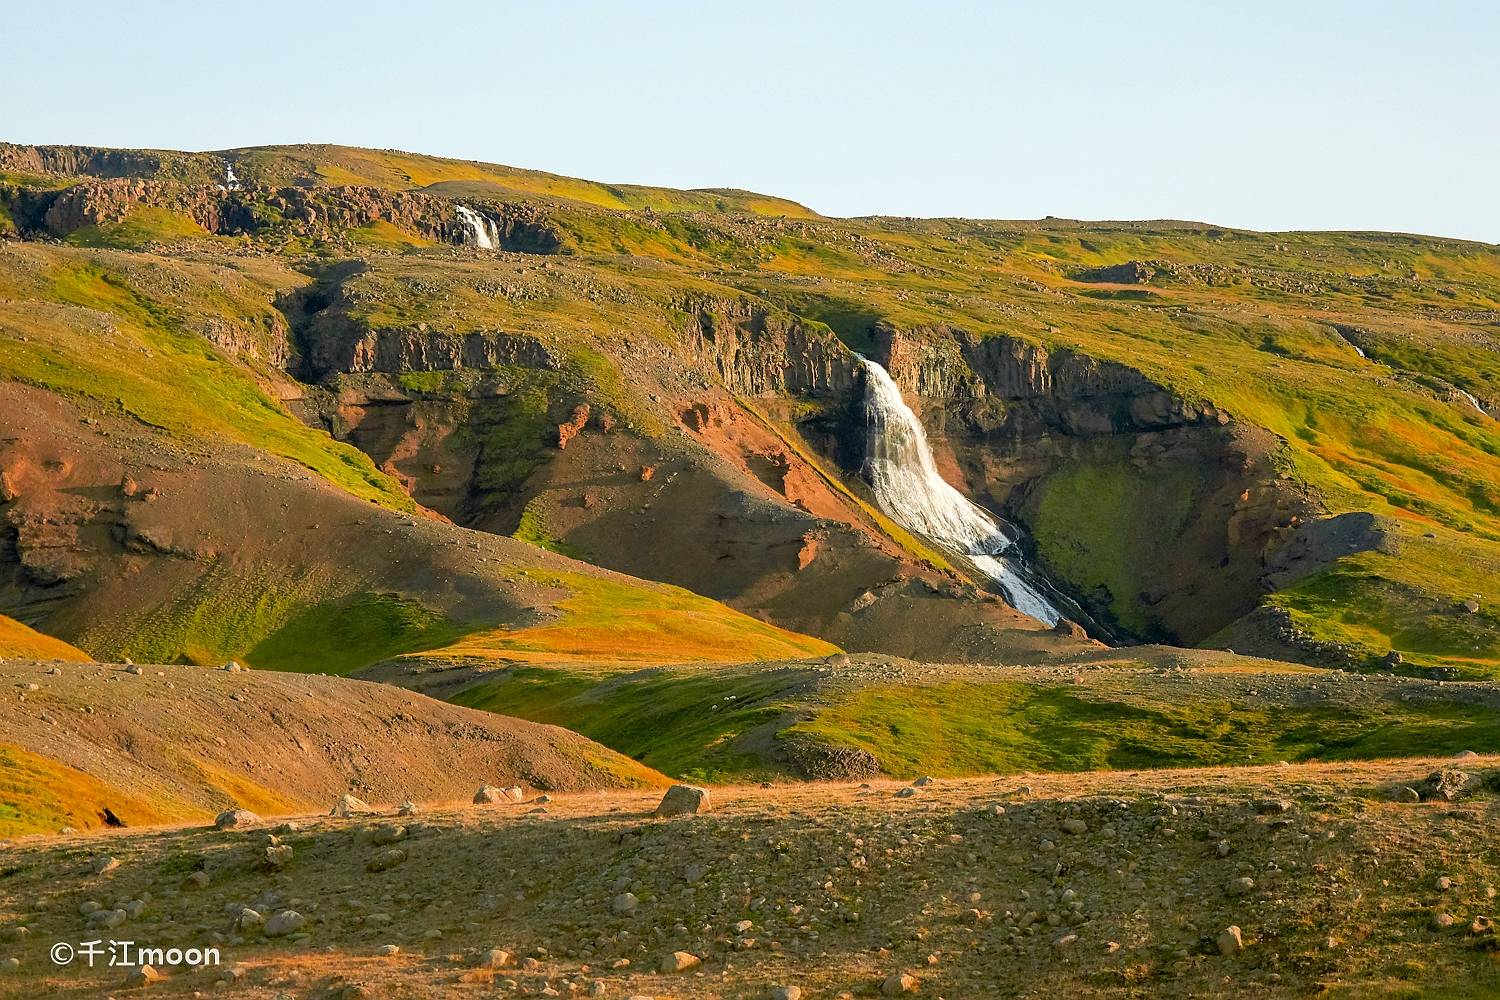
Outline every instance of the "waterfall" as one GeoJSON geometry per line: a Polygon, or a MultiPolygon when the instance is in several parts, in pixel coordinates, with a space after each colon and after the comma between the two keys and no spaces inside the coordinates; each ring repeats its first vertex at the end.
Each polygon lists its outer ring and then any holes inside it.
{"type": "Polygon", "coordinates": [[[495,222],[486,216],[464,205],[455,204],[458,221],[463,231],[465,244],[484,249],[498,249],[500,242],[499,230],[495,222]]]}
{"type": "Polygon", "coordinates": [[[1053,626],[1064,617],[1033,581],[1014,548],[1017,529],[1003,525],[943,479],[938,472],[922,424],[902,398],[899,388],[882,365],[862,358],[868,376],[865,403],[868,430],[867,457],[864,470],[880,508],[900,524],[944,548],[960,554],[998,585],[1008,602],[1018,610],[1053,626]]]}

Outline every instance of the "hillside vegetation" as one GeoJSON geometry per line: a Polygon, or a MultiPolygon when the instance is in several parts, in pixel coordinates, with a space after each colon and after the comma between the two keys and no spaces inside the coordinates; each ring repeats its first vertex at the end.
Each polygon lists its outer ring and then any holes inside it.
{"type": "Polygon", "coordinates": [[[571,726],[665,772],[731,776],[800,773],[838,765],[899,774],[1352,759],[1492,743],[1487,694],[1407,702],[1342,679],[1326,704],[1321,680],[1271,660],[1439,682],[1500,674],[1500,249],[1440,238],[1378,233],[1255,233],[1190,222],[831,219],[769,195],[611,185],[481,163],[323,145],[192,153],[0,145],[0,607],[96,656],[381,677],[487,708],[571,726]],[[877,509],[860,473],[867,446],[860,353],[885,364],[926,425],[943,476],[1023,529],[1025,554],[1075,602],[1079,627],[1052,631],[1008,608],[962,558],[914,536],[877,509]],[[1200,647],[1192,667],[1249,670],[1246,691],[1215,674],[1132,687],[1171,665],[1161,649],[1117,654],[1118,671],[1066,676],[1102,652],[1086,632],[1113,640],[1200,647]],[[910,660],[1012,667],[1005,677],[867,671],[839,674],[838,649],[910,660]]]}

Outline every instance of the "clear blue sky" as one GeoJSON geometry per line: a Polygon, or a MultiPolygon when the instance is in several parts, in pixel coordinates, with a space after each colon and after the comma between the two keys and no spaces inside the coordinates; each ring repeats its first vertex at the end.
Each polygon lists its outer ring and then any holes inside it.
{"type": "Polygon", "coordinates": [[[1096,3],[818,2],[602,2],[325,3],[89,1],[65,5],[21,4],[5,14],[9,44],[0,65],[0,138],[14,141],[208,149],[257,144],[325,141],[483,159],[613,182],[742,187],[795,198],[827,214],[963,215],[980,217],[1187,218],[1260,229],[1385,229],[1500,241],[1500,5],[1488,0],[1096,3]]]}

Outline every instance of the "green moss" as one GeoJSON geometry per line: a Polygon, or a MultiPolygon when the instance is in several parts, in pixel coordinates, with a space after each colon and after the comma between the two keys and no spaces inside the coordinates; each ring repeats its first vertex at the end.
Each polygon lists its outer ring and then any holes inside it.
{"type": "Polygon", "coordinates": [[[833,745],[867,749],[892,775],[1003,773],[1028,770],[1062,771],[1265,764],[1281,760],[1344,760],[1453,754],[1466,748],[1488,753],[1500,750],[1500,717],[1486,706],[1445,703],[1382,703],[1371,707],[1315,706],[1256,706],[1220,700],[1184,698],[1180,703],[1137,704],[1105,699],[1096,691],[1077,693],[1067,688],[1000,682],[874,687],[865,689],[789,729],[833,745]]]}
{"type": "Polygon", "coordinates": [[[1036,515],[1031,530],[1046,569],[1078,591],[1096,595],[1101,588],[1108,593],[1107,607],[1116,621],[1134,634],[1148,637],[1158,630],[1136,595],[1154,582],[1145,575],[1161,561],[1153,546],[1169,545],[1191,511],[1199,481],[1194,470],[1186,466],[1146,473],[1131,467],[1123,450],[1113,462],[1071,463],[1044,477],[1034,491],[1036,515]],[[1129,530],[1133,524],[1151,524],[1150,532],[1129,530]]]}
{"type": "Polygon", "coordinates": [[[401,372],[397,377],[398,384],[409,392],[436,393],[444,390],[447,384],[450,373],[441,371],[401,372]]]}
{"type": "MultiPolygon", "coordinates": [[[[19,336],[0,335],[0,367],[9,377],[73,396],[91,398],[147,424],[186,438],[202,437],[234,440],[299,463],[351,493],[394,509],[411,512],[416,506],[393,479],[377,470],[365,454],[301,423],[265,391],[250,368],[220,355],[190,327],[205,314],[231,324],[244,324],[243,315],[269,315],[267,302],[223,302],[201,287],[193,289],[204,298],[188,305],[145,293],[128,274],[109,266],[109,259],[63,251],[45,259],[46,285],[15,289],[13,302],[0,301],[0,315],[19,336]],[[100,350],[95,314],[106,314],[110,325],[109,350],[100,350]]],[[[246,331],[251,336],[263,336],[263,325],[246,331]]],[[[191,274],[186,281],[209,280],[209,275],[191,274]]]]}
{"type": "Polygon", "coordinates": [[[547,522],[544,504],[541,498],[533,498],[523,510],[518,526],[512,536],[516,539],[538,547],[574,558],[584,559],[583,553],[554,537],[547,522]]]}
{"type": "Polygon", "coordinates": [[[790,670],[756,674],[692,673],[651,670],[608,679],[560,670],[512,668],[495,681],[467,689],[454,699],[455,703],[567,727],[654,768],[675,776],[707,781],[731,780],[772,773],[777,770],[752,750],[734,746],[736,739],[780,717],[789,708],[788,694],[802,674],[790,670]]]}
{"type": "Polygon", "coordinates": [[[67,235],[67,242],[80,246],[137,249],[152,243],[167,243],[180,240],[209,238],[211,234],[190,217],[161,208],[143,205],[134,208],[120,222],[82,227],[67,235]]]}
{"type": "Polygon", "coordinates": [[[1372,662],[1381,660],[1391,650],[1402,653],[1407,670],[1442,666],[1472,678],[1500,677],[1500,619],[1491,597],[1500,566],[1492,555],[1471,540],[1425,538],[1405,542],[1399,554],[1364,553],[1344,559],[1269,599],[1289,613],[1296,628],[1320,641],[1337,643],[1361,651],[1372,662]],[[1478,594],[1481,610],[1469,613],[1464,602],[1478,594]]]}
{"type": "Polygon", "coordinates": [[[247,664],[259,668],[342,675],[396,655],[434,648],[449,643],[474,627],[458,625],[420,602],[392,594],[366,594],[302,608],[245,655],[247,664]]]}

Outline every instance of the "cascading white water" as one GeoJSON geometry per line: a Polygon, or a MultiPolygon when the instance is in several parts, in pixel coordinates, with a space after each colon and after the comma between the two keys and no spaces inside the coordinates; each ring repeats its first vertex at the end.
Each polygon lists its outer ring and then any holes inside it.
{"type": "Polygon", "coordinates": [[[465,243],[483,249],[497,249],[500,243],[498,227],[491,219],[468,207],[460,204],[455,204],[458,221],[465,232],[465,243]]]}
{"type": "Polygon", "coordinates": [[[867,374],[865,405],[868,428],[866,471],[879,508],[905,527],[966,558],[999,586],[1009,603],[1021,612],[1054,626],[1063,616],[1027,578],[1013,557],[1005,554],[1015,543],[998,522],[943,479],[938,472],[923,427],[901,396],[900,389],[881,364],[862,358],[867,374]]]}

